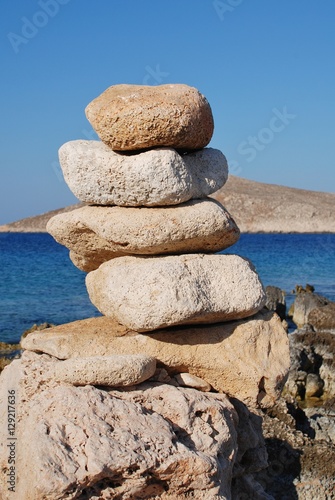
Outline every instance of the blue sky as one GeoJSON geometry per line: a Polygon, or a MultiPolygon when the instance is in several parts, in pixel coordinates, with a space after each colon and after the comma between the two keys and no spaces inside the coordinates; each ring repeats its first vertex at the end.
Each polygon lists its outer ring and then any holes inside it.
{"type": "Polygon", "coordinates": [[[213,110],[215,130],[210,146],[221,149],[227,157],[233,174],[259,181],[322,191],[335,192],[334,137],[335,89],[334,51],[335,47],[335,4],[332,0],[169,0],[3,0],[3,14],[0,19],[1,89],[1,150],[0,224],[68,205],[77,201],[62,179],[58,163],[57,150],[65,141],[96,138],[84,114],[86,105],[109,86],[120,83],[146,84],[185,83],[196,87],[207,97],[213,110]]]}

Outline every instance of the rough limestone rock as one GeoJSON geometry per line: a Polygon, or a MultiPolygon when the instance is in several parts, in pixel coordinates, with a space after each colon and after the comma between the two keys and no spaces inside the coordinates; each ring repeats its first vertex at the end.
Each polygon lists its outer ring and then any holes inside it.
{"type": "Polygon", "coordinates": [[[335,394],[335,337],[333,333],[329,332],[315,332],[307,329],[294,332],[289,335],[291,363],[291,366],[287,382],[285,386],[285,391],[294,397],[297,397],[303,400],[309,395],[311,395],[311,391],[308,387],[314,378],[318,385],[318,390],[314,396],[322,396],[324,400],[334,398],[335,394]],[[315,377],[310,377],[311,374],[317,376],[315,377]]]}
{"type": "Polygon", "coordinates": [[[119,387],[126,386],[131,386],[143,382],[155,374],[156,366],[156,359],[145,355],[115,355],[113,356],[95,356],[62,361],[55,366],[54,376],[57,381],[63,381],[75,385],[98,385],[119,387]]]}
{"type": "Polygon", "coordinates": [[[222,205],[212,199],[190,201],[179,206],[155,208],[110,207],[90,206],[83,207],[76,210],[55,216],[48,221],[47,229],[57,241],[71,250],[71,257],[74,253],[74,260],[77,264],[79,256],[86,265],[78,265],[82,270],[89,272],[96,269],[104,262],[120,256],[135,254],[148,255],[173,253],[214,252],[222,250],[234,244],[239,239],[239,231],[234,221],[222,205]]]}
{"type": "Polygon", "coordinates": [[[183,84],[168,84],[157,86],[123,85],[117,85],[110,87],[88,105],[85,110],[87,118],[103,142],[115,150],[121,151],[138,150],[148,148],[166,146],[181,150],[191,150],[204,148],[210,141],[213,133],[214,125],[211,109],[207,100],[197,89],[183,84]]]}
{"type": "Polygon", "coordinates": [[[228,168],[226,159],[220,150],[209,148],[183,155],[178,154],[174,149],[162,148],[151,150],[134,155],[129,155],[116,153],[99,141],[88,141],[78,140],[65,143],[59,150],[60,163],[65,180],[76,197],[83,202],[104,205],[137,206],[154,206],[175,205],[189,200],[193,198],[202,198],[216,191],[225,184],[228,176],[228,168]]]}
{"type": "Polygon", "coordinates": [[[188,254],[188,255],[145,258],[141,257],[120,257],[104,263],[96,270],[86,276],[86,285],[91,301],[104,315],[115,318],[119,322],[129,328],[139,331],[149,331],[159,328],[179,324],[210,323],[248,317],[260,310],[265,303],[265,294],[258,276],[250,262],[236,255],[220,255],[188,254]]]}
{"type": "Polygon", "coordinates": [[[286,317],[286,305],[285,292],[279,288],[274,286],[267,286],[265,290],[266,294],[266,301],[265,305],[269,310],[274,311],[279,315],[283,321],[286,317]]]}
{"type": "MultiPolygon", "coordinates": [[[[135,391],[104,391],[92,386],[74,387],[68,384],[57,384],[50,375],[50,370],[61,362],[52,357],[26,352],[20,360],[6,369],[1,378],[0,397],[2,403],[7,400],[8,389],[12,387],[15,379],[17,418],[16,438],[19,444],[16,448],[16,493],[8,492],[6,483],[7,453],[4,449],[7,442],[6,424],[0,426],[0,466],[0,492],[2,500],[47,500],[98,498],[110,499],[159,498],[230,499],[231,482],[237,453],[237,437],[238,417],[234,407],[224,394],[203,393],[194,389],[178,388],[167,385],[154,383],[137,386],[135,391]]],[[[257,447],[265,447],[260,433],[256,428],[258,435],[257,447]]],[[[0,404],[1,417],[5,417],[6,404],[0,404]]]]}
{"type": "Polygon", "coordinates": [[[308,315],[308,324],[312,326],[315,331],[323,331],[327,330],[335,331],[335,302],[330,302],[325,305],[311,310],[308,315]]]}
{"type": "Polygon", "coordinates": [[[298,293],[295,299],[294,303],[292,307],[293,313],[292,319],[298,328],[302,328],[306,324],[308,324],[308,320],[309,314],[312,310],[316,308],[321,307],[329,303],[328,299],[315,293],[307,292],[303,291],[298,293]]]}
{"type": "Polygon", "coordinates": [[[286,379],[290,364],[288,337],[277,314],[265,310],[246,320],[236,321],[212,325],[187,327],[174,327],[153,332],[149,335],[140,334],[129,330],[107,317],[92,318],[63,325],[41,332],[29,334],[21,343],[24,349],[47,353],[60,359],[65,359],[90,356],[105,356],[117,354],[144,354],[156,358],[159,366],[164,368],[172,375],[187,372],[201,378],[210,384],[216,390],[237,398],[253,408],[258,405],[269,406],[279,397],[281,388],[286,379]]]}

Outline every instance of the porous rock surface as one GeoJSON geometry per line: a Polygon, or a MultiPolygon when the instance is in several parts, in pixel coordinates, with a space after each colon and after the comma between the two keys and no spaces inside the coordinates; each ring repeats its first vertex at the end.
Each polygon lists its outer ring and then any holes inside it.
{"type": "MultiPolygon", "coordinates": [[[[51,375],[59,361],[51,356],[25,352],[20,360],[15,361],[1,374],[0,397],[0,446],[5,447],[7,434],[5,414],[8,388],[16,390],[17,418],[16,437],[19,444],[16,450],[16,474],[19,479],[15,493],[7,491],[6,474],[0,474],[0,491],[2,500],[121,499],[128,500],[136,498],[203,499],[231,499],[231,485],[235,472],[241,477],[266,466],[266,455],[258,417],[251,414],[241,402],[236,402],[236,410],[225,394],[208,393],[153,382],[140,385],[132,390],[102,390],[94,386],[76,387],[69,384],[55,382],[51,375]],[[248,457],[253,456],[253,464],[249,464],[248,457]]],[[[0,458],[1,471],[7,470],[7,454],[2,452],[0,458]]]]}
{"type": "Polygon", "coordinates": [[[298,293],[292,306],[289,313],[290,314],[291,312],[293,321],[297,326],[299,328],[301,328],[309,322],[309,315],[312,310],[323,306],[329,303],[328,299],[316,293],[303,291],[298,293]]]}
{"type": "Polygon", "coordinates": [[[74,385],[99,385],[119,387],[124,386],[130,386],[143,382],[151,377],[155,373],[156,367],[156,359],[139,353],[138,355],[91,356],[62,361],[55,365],[54,377],[58,381],[67,382],[74,385]]]}
{"type": "Polygon", "coordinates": [[[65,180],[71,190],[78,199],[84,202],[105,205],[136,206],[151,206],[174,205],[187,201],[193,198],[201,198],[213,193],[225,184],[228,176],[228,168],[226,159],[222,152],[216,149],[208,148],[188,154],[181,155],[171,148],[160,148],[147,151],[134,155],[120,154],[113,151],[107,146],[98,141],[75,140],[65,143],[59,150],[59,159],[65,180]]]}
{"type": "Polygon", "coordinates": [[[47,229],[57,241],[71,250],[72,259],[82,270],[89,272],[96,269],[104,262],[120,256],[133,254],[148,255],[173,253],[216,252],[224,249],[234,244],[239,239],[239,230],[234,221],[222,205],[212,199],[190,201],[181,205],[170,207],[163,207],[147,208],[86,206],[73,211],[55,216],[48,222],[47,229]]]}
{"type": "Polygon", "coordinates": [[[87,118],[103,142],[115,150],[124,151],[166,146],[182,150],[190,150],[204,148],[210,141],[213,133],[214,125],[211,109],[207,100],[197,89],[183,84],[171,84],[155,86],[127,85],[123,84],[110,87],[88,105],[85,110],[87,118]]]}
{"type": "Polygon", "coordinates": [[[333,331],[335,334],[335,302],[330,302],[325,305],[314,309],[309,312],[308,317],[308,324],[312,326],[315,331],[333,331]]]}
{"type": "Polygon", "coordinates": [[[330,332],[315,332],[309,329],[304,330],[297,330],[289,335],[291,363],[289,375],[285,387],[285,391],[294,397],[298,397],[303,400],[308,396],[322,397],[325,399],[330,399],[335,397],[335,335],[330,332]],[[313,385],[316,389],[316,393],[311,393],[313,385]]]}
{"type": "Polygon", "coordinates": [[[236,255],[223,255],[187,254],[189,255],[154,257],[122,257],[106,262],[86,276],[86,285],[91,301],[104,315],[115,318],[118,322],[138,331],[149,331],[159,328],[179,324],[210,323],[248,317],[260,310],[265,303],[265,292],[257,274],[250,262],[236,255]]]}
{"type": "Polygon", "coordinates": [[[107,317],[101,317],[78,321],[39,332],[29,334],[22,342],[23,348],[34,351],[47,353],[60,359],[66,359],[84,356],[105,356],[117,354],[136,354],[141,353],[156,358],[159,366],[164,367],[171,375],[187,372],[199,377],[209,383],[216,390],[237,398],[249,406],[270,406],[279,397],[282,385],[285,381],[290,364],[288,337],[277,315],[264,310],[252,318],[213,325],[186,327],[174,327],[153,332],[146,335],[131,331],[107,317]]]}

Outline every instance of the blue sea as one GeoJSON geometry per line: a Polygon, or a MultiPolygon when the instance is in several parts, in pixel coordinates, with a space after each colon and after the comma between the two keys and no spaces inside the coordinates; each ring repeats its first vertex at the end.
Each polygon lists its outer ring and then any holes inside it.
{"type": "MultiPolygon", "coordinates": [[[[23,332],[34,324],[47,323],[60,324],[76,320],[100,315],[96,308],[91,304],[85,286],[85,273],[80,271],[73,265],[68,256],[68,250],[54,241],[50,235],[42,233],[0,233],[0,267],[1,271],[0,290],[0,341],[12,343],[18,342],[23,332]]],[[[242,234],[238,244],[222,253],[235,253],[248,258],[253,262],[265,286],[274,285],[286,290],[288,306],[292,303],[294,296],[292,292],[296,284],[304,285],[308,283],[314,286],[317,292],[335,301],[335,234],[242,234]]]]}

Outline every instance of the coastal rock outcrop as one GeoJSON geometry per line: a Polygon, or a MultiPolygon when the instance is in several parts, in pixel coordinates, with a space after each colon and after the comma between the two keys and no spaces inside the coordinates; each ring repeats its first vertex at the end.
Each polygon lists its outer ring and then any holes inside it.
{"type": "Polygon", "coordinates": [[[311,292],[303,290],[298,292],[294,302],[290,309],[289,313],[292,317],[293,322],[297,325],[298,328],[301,328],[309,323],[309,315],[312,310],[323,306],[329,303],[328,299],[316,293],[311,292]]]}
{"type": "Polygon", "coordinates": [[[182,84],[171,84],[155,86],[125,85],[112,85],[89,104],[85,111],[88,119],[102,141],[116,151],[134,151],[148,148],[166,146],[181,150],[194,150],[203,148],[210,142],[214,128],[213,118],[210,106],[206,98],[195,88],[182,84]]]}
{"type": "Polygon", "coordinates": [[[291,367],[285,387],[285,391],[295,397],[304,400],[308,397],[321,397],[325,400],[330,399],[335,397],[335,337],[333,333],[329,332],[315,332],[307,329],[294,332],[289,335],[291,363],[291,367]]]}
{"type": "Polygon", "coordinates": [[[308,315],[308,324],[316,331],[329,331],[331,330],[335,332],[335,302],[330,302],[330,300],[327,304],[320,307],[317,307],[311,310],[308,315]]]}

